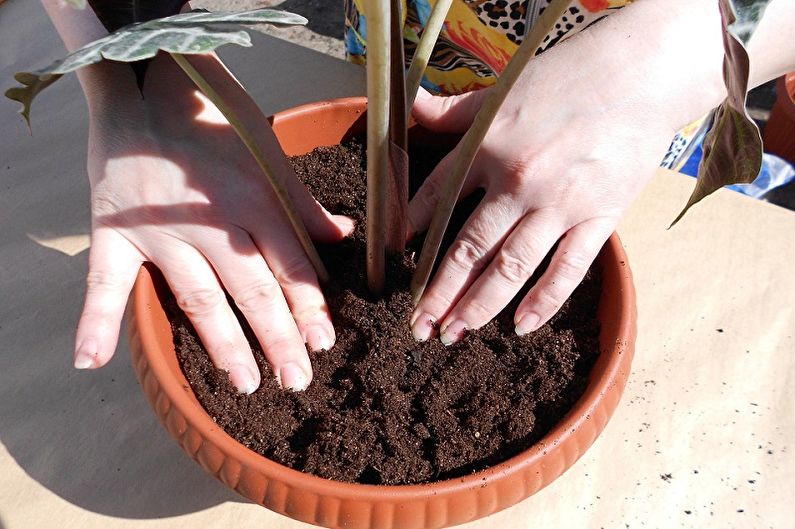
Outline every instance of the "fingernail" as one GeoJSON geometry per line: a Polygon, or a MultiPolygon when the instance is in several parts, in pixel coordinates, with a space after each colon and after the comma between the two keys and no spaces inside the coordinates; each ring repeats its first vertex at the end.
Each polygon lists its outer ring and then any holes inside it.
{"type": "Polygon", "coordinates": [[[338,215],[336,219],[337,224],[346,236],[352,234],[355,228],[355,221],[346,216],[338,215]]]}
{"type": "Polygon", "coordinates": [[[442,343],[446,346],[451,345],[461,339],[465,330],[469,328],[463,320],[456,320],[449,324],[442,330],[441,339],[442,343]]]}
{"type": "Polygon", "coordinates": [[[314,325],[309,327],[306,333],[305,341],[312,351],[329,350],[333,347],[334,342],[324,325],[314,325]]]}
{"type": "Polygon", "coordinates": [[[305,372],[299,364],[294,362],[291,362],[284,365],[280,370],[278,379],[280,384],[283,388],[295,391],[304,391],[308,386],[309,378],[305,372]]]}
{"type": "Polygon", "coordinates": [[[95,338],[86,338],[79,346],[74,359],[74,367],[77,369],[89,369],[95,366],[98,347],[95,338]]]}
{"type": "Polygon", "coordinates": [[[436,321],[433,317],[428,314],[423,312],[415,318],[412,318],[412,332],[414,339],[420,342],[424,342],[431,338],[434,333],[436,321]]]}
{"type": "Polygon", "coordinates": [[[538,328],[538,324],[540,319],[538,315],[533,313],[527,313],[519,319],[515,327],[515,331],[517,335],[522,336],[534,331],[538,328]]]}
{"type": "Polygon", "coordinates": [[[242,365],[234,365],[228,369],[230,382],[242,393],[247,394],[251,394],[258,388],[257,378],[249,367],[242,365]]]}
{"type": "Polygon", "coordinates": [[[423,88],[421,88],[417,91],[416,98],[417,99],[423,99],[425,100],[429,99],[433,97],[428,91],[423,88]]]}

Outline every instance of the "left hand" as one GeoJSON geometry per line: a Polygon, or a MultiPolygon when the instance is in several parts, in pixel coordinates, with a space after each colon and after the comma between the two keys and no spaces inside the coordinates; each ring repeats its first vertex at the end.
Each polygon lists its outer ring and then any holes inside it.
{"type": "MultiPolygon", "coordinates": [[[[649,102],[643,97],[646,79],[621,65],[611,68],[609,58],[581,60],[588,40],[579,36],[535,59],[518,80],[499,111],[482,144],[462,190],[462,198],[477,188],[485,189],[485,196],[453,242],[413,314],[412,330],[417,340],[428,340],[439,328],[442,342],[448,345],[460,339],[466,329],[477,329],[497,315],[522,288],[555,244],[559,241],[548,268],[518,306],[514,320],[518,335],[533,332],[550,319],[575,289],[629,205],[654,173],[679,123],[666,108],[666,97],[649,102]],[[570,72],[577,71],[575,83],[570,72]]],[[[421,92],[412,113],[420,124],[436,132],[463,133],[471,124],[489,89],[452,97],[436,97],[421,92]]],[[[443,183],[458,152],[457,148],[441,162],[410,202],[409,215],[413,234],[428,228],[443,183]]]]}

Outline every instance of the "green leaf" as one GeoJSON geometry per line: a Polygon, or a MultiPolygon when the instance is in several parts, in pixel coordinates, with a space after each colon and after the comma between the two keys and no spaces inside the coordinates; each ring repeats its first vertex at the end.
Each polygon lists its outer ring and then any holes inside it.
{"type": "Polygon", "coordinates": [[[22,104],[20,112],[27,124],[29,129],[32,133],[30,118],[30,109],[32,101],[37,94],[58,80],[61,76],[60,74],[42,75],[38,75],[25,72],[15,73],[15,80],[23,85],[22,87],[16,87],[8,89],[5,93],[5,96],[22,104]]]}
{"type": "Polygon", "coordinates": [[[23,104],[20,112],[29,125],[30,107],[36,95],[57,80],[60,76],[86,66],[100,62],[104,59],[122,62],[132,62],[154,57],[160,50],[180,54],[197,54],[208,53],[225,44],[235,44],[243,46],[251,46],[250,36],[243,26],[254,24],[267,23],[281,26],[306,24],[307,20],[299,15],[267,9],[260,9],[237,13],[225,13],[191,12],[127,26],[103,38],[93,42],[40,70],[18,73],[15,77],[23,86],[9,89],[4,95],[23,104]]]}
{"type": "MultiPolygon", "coordinates": [[[[87,0],[94,12],[109,33],[131,24],[145,22],[178,14],[187,0],[87,0]]],[[[130,64],[135,75],[139,90],[143,91],[146,72],[150,61],[146,60],[130,64]]]]}
{"type": "Polygon", "coordinates": [[[771,0],[719,0],[723,31],[724,53],[723,74],[728,96],[712,114],[712,123],[703,143],[703,156],[699,166],[696,186],[685,207],[671,224],[675,225],[693,205],[715,191],[726,185],[751,182],[758,176],[762,162],[762,140],[758,128],[746,111],[746,103],[749,75],[749,57],[745,48],[763,15],[765,9],[771,0]]]}
{"type": "Polygon", "coordinates": [[[86,5],[86,0],[65,0],[67,3],[78,9],[84,9],[86,5]]]}

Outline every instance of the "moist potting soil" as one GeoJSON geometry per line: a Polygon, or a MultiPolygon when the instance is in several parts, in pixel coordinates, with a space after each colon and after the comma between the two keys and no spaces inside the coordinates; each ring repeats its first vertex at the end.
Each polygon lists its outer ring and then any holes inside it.
{"type": "MultiPolygon", "coordinates": [[[[372,298],[366,287],[364,221],[366,183],[364,146],[357,140],[292,158],[296,171],[317,199],[333,213],[349,215],[358,221],[354,235],[339,244],[319,247],[332,279],[324,289],[333,317],[338,340],[331,350],[310,354],[315,377],[306,392],[294,392],[279,388],[249,326],[240,318],[263,376],[261,387],[251,395],[240,395],[230,383],[225,372],[214,367],[190,323],[172,300],[168,305],[179,362],[198,400],[221,428],[247,447],[289,467],[333,480],[388,485],[423,483],[466,475],[510,458],[533,445],[559,421],[583,393],[589,373],[599,353],[597,309],[601,283],[599,270],[595,268],[551,321],[536,332],[520,337],[514,333],[513,314],[526,289],[493,321],[478,330],[468,332],[462,341],[446,348],[437,338],[421,343],[414,340],[409,329],[412,306],[408,287],[421,241],[412,242],[403,258],[389,260],[386,291],[381,299],[372,298]]],[[[411,168],[413,192],[444,154],[422,145],[411,145],[411,168]]],[[[455,233],[479,199],[477,195],[460,204],[449,232],[455,233]]]]}

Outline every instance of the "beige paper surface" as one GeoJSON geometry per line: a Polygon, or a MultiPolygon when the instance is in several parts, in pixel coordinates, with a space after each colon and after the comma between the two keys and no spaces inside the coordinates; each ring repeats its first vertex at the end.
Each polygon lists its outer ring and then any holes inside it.
{"type": "MultiPolygon", "coordinates": [[[[687,177],[661,171],[619,229],[628,252],[638,291],[639,333],[633,371],[623,401],[602,437],[571,470],[542,492],[509,510],[464,527],[742,527],[792,528],[795,469],[790,441],[795,435],[795,370],[792,330],[795,325],[792,303],[795,281],[788,263],[795,262],[795,248],[791,243],[795,227],[794,213],[725,191],[697,207],[675,229],[665,230],[693,184],[687,177]]],[[[128,501],[123,495],[102,500],[99,514],[86,506],[98,503],[52,491],[28,473],[5,448],[0,454],[0,521],[7,528],[55,527],[107,528],[160,527],[296,527],[303,526],[237,498],[200,471],[174,447],[163,470],[187,475],[210,501],[199,502],[197,510],[157,519],[136,519],[133,513],[110,516],[101,511],[125,511],[109,504],[128,501]]],[[[138,396],[132,425],[108,413],[79,420],[88,432],[65,431],[65,435],[94,436],[102,429],[140,430],[142,438],[128,437],[124,443],[106,439],[112,445],[99,455],[77,452],[72,455],[77,475],[98,480],[94,486],[75,483],[76,488],[101,496],[109,480],[141,479],[168,482],[141,448],[150,442],[146,436],[169,443],[138,396]],[[152,473],[144,476],[130,470],[141,464],[152,473]]],[[[72,391],[63,409],[71,409],[90,399],[120,400],[112,391],[138,391],[125,364],[123,388],[96,388],[88,396],[72,391]]],[[[68,374],[69,379],[83,378],[83,392],[120,369],[107,372],[68,374]]],[[[186,483],[161,501],[184,505],[192,484],[186,483]]],[[[54,403],[64,399],[62,384],[43,388],[40,398],[54,403]]],[[[133,482],[126,488],[116,484],[109,487],[134,494],[151,484],[133,482]]],[[[25,414],[26,402],[14,400],[8,404],[25,414]]],[[[28,372],[36,370],[36,358],[27,358],[28,372]]],[[[69,462],[60,461],[62,473],[72,472],[69,462]]],[[[30,424],[31,435],[47,424],[30,424]]],[[[39,446],[43,460],[47,458],[49,447],[39,446]]]]}
{"type": "MultiPolygon", "coordinates": [[[[794,298],[795,214],[724,190],[695,207],[675,229],[665,230],[692,190],[692,179],[661,171],[629,213],[619,230],[628,252],[638,291],[639,332],[633,372],[617,414],[591,450],[568,472],[539,494],[508,510],[464,527],[494,528],[790,528],[795,526],[795,461],[791,439],[795,438],[794,298]]],[[[3,140],[0,144],[0,206],[0,466],[0,529],[275,528],[308,527],[246,502],[206,474],[173,443],[147,406],[130,367],[124,342],[110,365],[97,372],[75,372],[70,365],[74,329],[82,301],[87,251],[73,257],[42,247],[26,235],[56,229],[58,234],[88,233],[87,187],[85,180],[85,108],[73,77],[44,92],[33,111],[34,137],[30,138],[11,104],[0,105],[3,140]]],[[[230,63],[268,112],[313,99],[363,93],[360,69],[269,38],[255,36],[255,50],[230,50],[230,63]]],[[[38,2],[7,2],[0,12],[0,79],[11,79],[11,72],[56,58],[59,46],[38,2]]]]}
{"type": "Polygon", "coordinates": [[[90,247],[90,234],[69,235],[61,236],[49,233],[41,234],[37,234],[27,233],[28,238],[44,247],[60,252],[71,257],[77,255],[90,247]]]}

